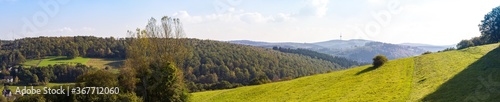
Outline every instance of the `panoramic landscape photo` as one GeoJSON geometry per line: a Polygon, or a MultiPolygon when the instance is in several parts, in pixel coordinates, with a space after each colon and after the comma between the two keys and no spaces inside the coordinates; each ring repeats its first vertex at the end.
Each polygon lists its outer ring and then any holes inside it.
{"type": "Polygon", "coordinates": [[[496,0],[101,0],[0,0],[0,102],[290,102],[473,102],[500,102],[500,1],[496,0]]]}

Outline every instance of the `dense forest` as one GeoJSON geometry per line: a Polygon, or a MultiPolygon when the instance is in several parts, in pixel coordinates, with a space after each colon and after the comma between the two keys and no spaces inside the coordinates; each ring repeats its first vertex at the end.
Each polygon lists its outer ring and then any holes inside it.
{"type": "Polygon", "coordinates": [[[311,57],[314,58],[316,58],[332,62],[332,63],[336,63],[342,66],[343,67],[347,68],[362,65],[356,61],[351,60],[343,57],[333,56],[328,54],[322,53],[321,53],[314,51],[306,49],[299,48],[295,49],[278,47],[273,47],[273,50],[276,50],[287,53],[291,53],[298,54],[311,57]]]}
{"type": "Polygon", "coordinates": [[[42,58],[46,56],[64,56],[75,57],[79,56],[83,57],[104,58],[125,58],[126,52],[126,46],[128,41],[126,39],[104,38],[85,36],[80,36],[76,37],[48,37],[26,38],[16,40],[12,41],[2,41],[0,49],[0,66],[14,65],[22,63],[26,59],[38,59],[42,58]]]}
{"type": "Polygon", "coordinates": [[[13,79],[13,83],[9,83],[9,84],[14,85],[27,85],[31,86],[44,85],[48,84],[50,82],[58,83],[62,83],[75,82],[77,77],[87,72],[98,69],[81,64],[78,64],[74,66],[64,64],[62,65],[53,65],[41,67],[25,68],[21,66],[5,68],[3,68],[0,74],[0,77],[4,78],[8,76],[12,77],[13,79]]]}
{"type": "MultiPolygon", "coordinates": [[[[191,91],[197,91],[217,89],[230,88],[245,85],[260,84],[260,82],[276,81],[292,79],[298,77],[342,69],[358,65],[357,63],[343,58],[328,56],[312,51],[296,50],[298,51],[286,50],[282,50],[284,53],[270,49],[261,48],[216,41],[191,39],[186,39],[188,47],[193,49],[182,64],[187,85],[191,91]]],[[[103,38],[86,36],[79,36],[75,37],[49,37],[27,38],[10,41],[3,41],[0,52],[1,66],[4,68],[19,65],[28,59],[39,59],[48,56],[60,56],[77,57],[75,56],[98,58],[126,58],[126,47],[131,43],[132,39],[103,38]]],[[[44,81],[42,77],[39,81],[44,81]]]]}
{"type": "Polygon", "coordinates": [[[241,85],[259,84],[259,82],[266,82],[262,80],[277,81],[286,80],[309,75],[347,68],[346,67],[342,67],[338,64],[323,60],[301,55],[295,54],[284,53],[270,49],[249,46],[216,41],[191,39],[189,42],[189,46],[194,48],[193,53],[186,59],[184,70],[185,79],[194,82],[188,84],[192,91],[198,91],[206,89],[212,89],[229,88],[241,85]]]}

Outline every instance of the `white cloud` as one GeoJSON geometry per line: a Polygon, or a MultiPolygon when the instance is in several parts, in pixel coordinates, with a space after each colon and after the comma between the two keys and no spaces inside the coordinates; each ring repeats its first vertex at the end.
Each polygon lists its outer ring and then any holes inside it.
{"type": "Polygon", "coordinates": [[[329,1],[327,0],[307,0],[307,5],[300,10],[299,15],[300,16],[310,16],[321,17],[325,16],[328,9],[327,4],[328,6],[329,1]]]}
{"type": "Polygon", "coordinates": [[[240,20],[247,23],[263,23],[268,21],[270,20],[269,18],[271,17],[266,17],[262,16],[262,14],[255,12],[251,13],[244,13],[239,15],[240,20]]]}
{"type": "Polygon", "coordinates": [[[231,22],[235,23],[237,22],[241,22],[240,17],[239,19],[239,14],[231,13],[226,13],[222,14],[212,14],[204,16],[204,18],[206,21],[207,22],[219,21],[224,22],[231,22]]]}
{"type": "Polygon", "coordinates": [[[95,28],[88,27],[84,27],[83,26],[82,31],[95,31],[95,28]]]}
{"type": "Polygon", "coordinates": [[[61,32],[73,32],[73,30],[72,29],[68,27],[64,27],[64,28],[58,30],[61,32]]]}
{"type": "Polygon", "coordinates": [[[266,16],[258,12],[246,12],[242,10],[229,9],[230,12],[229,12],[221,14],[213,14],[202,16],[194,16],[190,15],[187,11],[180,11],[173,14],[173,17],[179,18],[184,21],[183,22],[192,24],[208,22],[218,22],[239,23],[245,23],[249,24],[260,23],[270,23],[274,22],[276,23],[283,22],[287,22],[294,21],[294,18],[289,14],[279,13],[275,15],[272,15],[266,16]]]}
{"type": "Polygon", "coordinates": [[[181,11],[174,13],[173,16],[179,18],[185,22],[192,23],[199,23],[203,21],[202,17],[198,16],[192,16],[186,11],[181,11]]]}
{"type": "Polygon", "coordinates": [[[277,14],[277,15],[273,17],[273,21],[276,22],[288,22],[295,21],[295,18],[291,17],[291,14],[288,14],[281,13],[277,14]]]}
{"type": "Polygon", "coordinates": [[[183,22],[191,24],[211,22],[210,23],[218,22],[235,23],[245,23],[249,24],[260,23],[276,23],[291,22],[296,21],[296,17],[323,17],[327,14],[328,8],[327,6],[330,0],[306,0],[306,4],[299,11],[290,13],[280,13],[268,15],[264,15],[259,12],[247,12],[243,10],[232,7],[227,8],[224,13],[214,13],[206,15],[196,16],[190,15],[188,11],[179,11],[174,13],[172,17],[180,18],[183,22]]]}
{"type": "Polygon", "coordinates": [[[498,0],[473,1],[467,0],[416,0],[401,0],[399,5],[402,11],[398,13],[391,13],[387,26],[382,26],[384,22],[380,23],[373,13],[378,13],[381,11],[390,11],[391,1],[397,0],[370,0],[350,2],[351,1],[343,1],[335,2],[336,6],[331,6],[332,1],[320,0],[307,0],[304,5],[298,4],[294,7],[279,11],[261,11],[253,9],[246,11],[240,9],[230,8],[224,13],[216,13],[205,15],[188,14],[191,12],[178,12],[177,16],[184,20],[192,20],[199,24],[186,24],[185,29],[189,36],[193,37],[220,40],[233,40],[244,39],[262,41],[276,41],[307,42],[313,42],[325,40],[338,39],[340,34],[346,39],[363,38],[370,40],[382,41],[392,43],[400,43],[407,42],[446,45],[455,43],[462,39],[467,39],[471,37],[479,35],[477,26],[484,15],[500,3],[498,0]],[[366,30],[367,26],[373,22],[380,26],[380,35],[369,37],[371,35],[362,35],[350,25],[354,26],[362,31],[366,30]],[[336,14],[334,15],[327,14],[330,10],[336,14]]]}

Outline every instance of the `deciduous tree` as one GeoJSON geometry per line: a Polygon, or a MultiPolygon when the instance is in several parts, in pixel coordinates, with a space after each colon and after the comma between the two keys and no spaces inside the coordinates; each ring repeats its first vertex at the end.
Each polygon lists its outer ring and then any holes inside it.
{"type": "Polygon", "coordinates": [[[383,55],[378,55],[374,57],[373,60],[373,64],[372,62],[373,66],[373,67],[377,68],[381,66],[387,62],[389,60],[383,55]]]}
{"type": "Polygon", "coordinates": [[[500,41],[500,6],[493,8],[492,11],[491,11],[484,16],[484,21],[483,19],[479,25],[479,28],[483,38],[484,36],[486,39],[486,43],[495,43],[500,41]]]}
{"type": "Polygon", "coordinates": [[[460,41],[456,46],[457,46],[457,49],[462,49],[474,46],[474,43],[472,41],[468,40],[464,40],[460,41]]]}
{"type": "Polygon", "coordinates": [[[136,29],[136,32],[128,31],[132,35],[136,38],[131,43],[127,50],[127,57],[126,66],[130,68],[137,73],[135,77],[139,79],[137,89],[139,96],[140,94],[145,101],[169,101],[173,102],[186,101],[189,95],[183,80],[183,75],[182,70],[177,68],[183,67],[183,62],[189,50],[186,46],[186,40],[182,38],[185,34],[182,29],[182,26],[179,19],[166,16],[162,18],[161,24],[157,24],[157,19],[151,18],[146,26],[145,30],[136,29]],[[157,91],[161,89],[162,91],[157,91]]]}

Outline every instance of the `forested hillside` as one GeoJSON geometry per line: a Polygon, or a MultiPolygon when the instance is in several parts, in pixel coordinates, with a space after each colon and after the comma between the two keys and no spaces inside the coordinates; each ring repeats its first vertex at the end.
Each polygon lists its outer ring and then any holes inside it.
{"type": "Polygon", "coordinates": [[[385,43],[376,41],[372,41],[359,39],[354,39],[350,40],[333,40],[321,42],[313,43],[279,43],[257,42],[244,40],[236,41],[230,41],[230,42],[238,44],[248,45],[269,48],[276,47],[296,49],[305,49],[327,54],[356,61],[360,63],[371,63],[372,57],[378,55],[376,54],[381,54],[386,55],[389,59],[393,59],[402,58],[419,55],[427,51],[421,48],[404,45],[385,43]]]}
{"type": "Polygon", "coordinates": [[[261,84],[263,82],[286,80],[304,76],[336,70],[342,69],[346,68],[337,64],[322,60],[296,54],[283,53],[275,50],[223,42],[206,40],[198,40],[192,39],[188,42],[194,49],[192,55],[185,62],[185,78],[193,82],[188,85],[194,91],[199,91],[205,89],[217,89],[234,87],[238,85],[261,84]]]}
{"type": "Polygon", "coordinates": [[[48,37],[28,38],[20,39],[12,41],[7,41],[3,42],[1,47],[0,54],[0,66],[10,66],[23,63],[27,59],[38,59],[42,58],[46,56],[66,56],[74,58],[79,56],[83,57],[102,58],[125,58],[125,51],[127,40],[123,39],[108,38],[104,38],[85,36],[80,36],[76,37],[48,37]]]}
{"type": "MultiPolygon", "coordinates": [[[[317,52],[311,51],[294,54],[288,53],[284,53],[270,49],[256,47],[208,40],[187,39],[187,47],[192,48],[183,65],[185,79],[188,86],[191,91],[231,88],[238,86],[260,84],[275,81],[288,80],[303,76],[311,75],[335,70],[344,69],[356,65],[354,62],[344,62],[348,59],[328,59],[320,57],[317,52]]],[[[0,51],[1,68],[6,68],[19,65],[30,59],[40,59],[46,56],[67,56],[70,58],[75,57],[106,58],[126,58],[126,48],[132,39],[126,39],[104,38],[84,36],[77,37],[44,37],[19,39],[14,41],[4,41],[0,51]]]]}
{"type": "Polygon", "coordinates": [[[295,49],[291,48],[273,47],[273,50],[281,51],[281,52],[298,54],[311,57],[314,58],[316,58],[332,62],[332,63],[336,63],[342,66],[343,67],[352,67],[362,65],[356,61],[351,60],[343,57],[333,56],[328,54],[322,53],[321,53],[314,51],[306,49],[299,48],[295,49]]]}
{"type": "Polygon", "coordinates": [[[82,64],[78,64],[74,66],[66,65],[53,65],[40,67],[26,68],[20,67],[22,66],[17,67],[13,67],[2,69],[0,75],[1,78],[4,78],[8,76],[14,78],[13,83],[9,83],[9,85],[14,85],[12,84],[21,85],[36,86],[41,85],[45,85],[51,83],[68,83],[75,82],[77,77],[85,73],[93,70],[97,70],[97,68],[90,67],[82,64]]]}
{"type": "Polygon", "coordinates": [[[350,58],[357,61],[364,62],[371,62],[372,60],[370,56],[375,56],[379,54],[386,55],[390,60],[395,59],[409,57],[419,55],[425,52],[426,51],[419,48],[407,46],[402,46],[398,45],[379,42],[369,42],[362,46],[350,49],[343,50],[339,52],[334,51],[332,50],[328,50],[331,52],[325,51],[321,51],[319,52],[332,53],[337,53],[333,55],[335,55],[344,56],[342,57],[350,58]]]}

